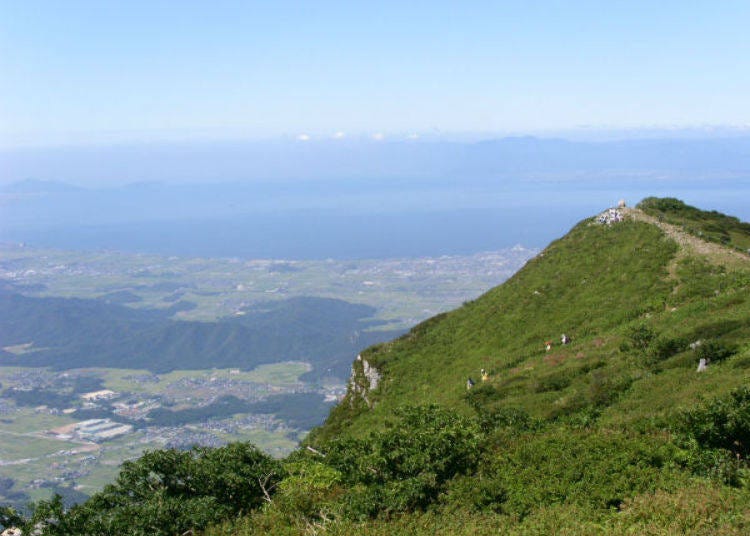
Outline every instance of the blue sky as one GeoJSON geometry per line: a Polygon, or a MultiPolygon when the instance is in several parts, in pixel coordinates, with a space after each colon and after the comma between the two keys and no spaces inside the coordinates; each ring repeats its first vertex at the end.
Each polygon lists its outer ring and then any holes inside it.
{"type": "Polygon", "coordinates": [[[624,129],[645,127],[750,126],[750,1],[628,1],[414,2],[161,1],[0,0],[0,147],[35,146],[171,139],[204,139],[297,137],[366,136],[404,137],[412,133],[536,133],[588,127],[624,129]]]}

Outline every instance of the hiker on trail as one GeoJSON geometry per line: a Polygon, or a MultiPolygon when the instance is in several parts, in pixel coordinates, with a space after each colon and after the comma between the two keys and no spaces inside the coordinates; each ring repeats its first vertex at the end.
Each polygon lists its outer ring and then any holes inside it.
{"type": "Polygon", "coordinates": [[[562,334],[561,337],[561,342],[564,346],[565,345],[569,344],[571,340],[566,334],[562,334]]]}
{"type": "Polygon", "coordinates": [[[489,375],[485,369],[483,367],[481,370],[481,379],[484,383],[485,382],[489,379],[489,375]]]}
{"type": "Polygon", "coordinates": [[[475,383],[473,379],[469,377],[466,384],[466,389],[469,390],[475,385],[475,383]]]}

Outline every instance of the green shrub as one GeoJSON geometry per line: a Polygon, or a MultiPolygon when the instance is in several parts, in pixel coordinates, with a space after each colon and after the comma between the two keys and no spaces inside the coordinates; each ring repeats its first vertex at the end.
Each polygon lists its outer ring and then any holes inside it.
{"type": "Polygon", "coordinates": [[[681,226],[683,230],[700,238],[709,241],[733,246],[745,251],[750,233],[750,224],[741,222],[738,218],[726,215],[716,211],[704,211],[689,205],[678,199],[672,198],[646,198],[638,204],[638,208],[651,215],[656,216],[659,220],[681,226]]]}
{"type": "Polygon", "coordinates": [[[719,362],[724,360],[736,353],[736,348],[728,345],[720,341],[714,340],[703,341],[699,346],[697,346],[695,351],[697,359],[705,359],[709,362],[719,362]]]}
{"type": "Polygon", "coordinates": [[[570,385],[579,373],[575,370],[566,369],[541,377],[534,383],[533,388],[536,393],[541,393],[553,391],[559,391],[564,389],[570,385]]]}
{"type": "Polygon", "coordinates": [[[658,337],[651,346],[649,353],[650,360],[653,362],[657,362],[665,360],[685,350],[688,346],[688,342],[686,339],[678,337],[674,338],[664,337],[658,337]]]}
{"type": "Polygon", "coordinates": [[[677,430],[693,440],[702,448],[725,449],[745,460],[750,454],[750,387],[745,386],[732,391],[729,395],[716,398],[707,403],[681,413],[677,422],[677,430]]]}
{"type": "Polygon", "coordinates": [[[616,401],[620,396],[624,392],[631,386],[633,380],[630,375],[622,374],[617,374],[607,370],[598,369],[592,372],[589,385],[588,398],[591,405],[595,407],[605,407],[610,405],[616,401]]]}
{"type": "Polygon", "coordinates": [[[501,402],[505,399],[503,391],[491,385],[484,384],[478,386],[467,392],[465,396],[466,401],[475,410],[480,428],[486,433],[499,428],[507,428],[517,431],[525,431],[538,428],[541,424],[540,420],[531,418],[527,411],[517,406],[507,406],[501,402]]]}
{"type": "Polygon", "coordinates": [[[677,458],[681,465],[696,475],[706,477],[731,486],[738,486],[741,482],[741,472],[743,464],[735,455],[726,449],[704,448],[694,440],[687,442],[684,452],[677,458]]]}
{"type": "Polygon", "coordinates": [[[403,407],[397,413],[398,418],[386,431],[373,433],[363,439],[336,439],[325,445],[327,453],[325,461],[342,474],[345,481],[355,487],[346,499],[349,511],[355,514],[369,515],[377,511],[401,511],[424,508],[434,501],[445,484],[456,475],[469,473],[476,467],[482,435],[476,422],[434,405],[417,407],[403,407]],[[372,510],[379,504],[378,510],[372,510]]]}
{"type": "Polygon", "coordinates": [[[456,477],[450,484],[446,492],[441,498],[442,503],[448,505],[459,505],[474,512],[501,512],[503,503],[507,501],[507,490],[503,488],[498,479],[481,473],[473,475],[456,477]]]}
{"type": "Polygon", "coordinates": [[[501,490],[506,494],[501,510],[508,514],[525,515],[539,506],[570,502],[599,509],[617,507],[624,499],[646,491],[653,490],[674,481],[675,476],[669,468],[677,450],[664,441],[651,437],[634,437],[615,432],[574,431],[561,427],[538,435],[526,435],[498,452],[492,466],[484,469],[486,478],[492,481],[491,489],[501,490]]]}
{"type": "Polygon", "coordinates": [[[265,492],[272,493],[283,472],[280,464],[248,443],[234,443],[217,449],[197,448],[190,451],[162,450],[148,452],[137,460],[124,462],[115,483],[107,486],[84,503],[64,512],[59,496],[49,501],[41,501],[36,508],[28,526],[41,522],[46,526],[44,534],[53,536],[86,535],[108,536],[143,535],[168,536],[206,527],[211,523],[230,518],[259,506],[264,500],[265,492]]]}
{"type": "Polygon", "coordinates": [[[634,349],[644,352],[646,351],[656,336],[655,332],[645,324],[640,324],[629,329],[627,333],[627,337],[630,344],[634,349]]]}
{"type": "Polygon", "coordinates": [[[296,461],[292,461],[285,464],[286,477],[278,485],[278,490],[273,498],[274,506],[286,514],[309,520],[319,519],[328,513],[332,513],[335,509],[334,504],[339,495],[343,492],[341,484],[343,480],[342,474],[337,470],[321,461],[307,458],[302,458],[296,461]]]}
{"type": "Polygon", "coordinates": [[[560,400],[556,401],[554,406],[550,408],[547,414],[548,418],[552,420],[568,419],[572,416],[582,411],[590,408],[590,402],[589,398],[585,392],[575,392],[561,398],[560,400]]]}

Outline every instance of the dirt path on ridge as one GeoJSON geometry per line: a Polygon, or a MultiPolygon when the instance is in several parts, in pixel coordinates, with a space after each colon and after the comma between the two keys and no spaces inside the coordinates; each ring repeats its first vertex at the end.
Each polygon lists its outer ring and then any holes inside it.
{"type": "Polygon", "coordinates": [[[633,208],[620,209],[625,217],[634,220],[652,224],[658,227],[669,237],[677,242],[680,247],[679,258],[683,257],[687,253],[691,253],[706,257],[715,264],[722,264],[728,267],[736,267],[740,266],[747,267],[750,263],[750,257],[735,250],[716,243],[705,241],[684,231],[678,226],[660,221],[656,218],[645,213],[639,209],[633,208]]]}

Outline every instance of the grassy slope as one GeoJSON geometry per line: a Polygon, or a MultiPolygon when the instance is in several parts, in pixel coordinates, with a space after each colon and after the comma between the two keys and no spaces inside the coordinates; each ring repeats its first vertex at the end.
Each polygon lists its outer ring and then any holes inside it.
{"type": "MultiPolygon", "coordinates": [[[[316,528],[319,534],[631,534],[744,534],[750,527],[748,487],[734,488],[694,475],[675,462],[682,455],[670,438],[669,423],[674,413],[747,383],[750,362],[750,258],[714,243],[703,249],[694,234],[680,232],[680,207],[667,215],[671,226],[666,226],[650,214],[633,209],[627,222],[605,227],[587,219],[529,263],[509,281],[455,311],[429,319],[398,340],[367,349],[361,356],[383,374],[379,387],[366,395],[370,405],[352,391],[309,440],[324,449],[326,440],[343,435],[365,437],[372,429],[381,429],[400,405],[436,402],[462,413],[491,412],[509,408],[523,408],[541,425],[491,433],[478,474],[452,483],[439,508],[362,522],[342,520],[316,528]],[[700,339],[716,341],[735,350],[734,355],[697,374],[697,356],[686,344],[700,339]],[[506,490],[500,512],[470,507],[484,489],[506,490]],[[639,328],[653,335],[648,349],[635,348],[632,333],[639,328]],[[481,367],[489,370],[491,378],[467,393],[464,383],[469,375],[478,381],[481,367]],[[655,360],[651,350],[666,341],[679,341],[676,348],[655,360]],[[570,346],[559,345],[561,332],[573,337],[570,346]],[[545,340],[555,341],[551,352],[544,351],[545,340]]],[[[279,523],[272,510],[207,533],[243,536],[262,529],[276,534],[304,533],[310,526],[279,523]]],[[[711,224],[714,214],[699,213],[701,219],[711,224]]],[[[750,238],[750,233],[732,241],[731,246],[750,238]]]]}
{"type": "Polygon", "coordinates": [[[646,198],[638,205],[645,213],[658,218],[662,221],[678,226],[686,232],[699,237],[705,240],[715,242],[732,247],[741,251],[747,251],[750,246],[750,223],[742,222],[736,217],[728,216],[715,211],[704,211],[688,205],[677,199],[671,198],[646,198]]]}
{"type": "MultiPolygon", "coordinates": [[[[483,410],[519,407],[547,423],[541,429],[494,437],[493,455],[483,461],[485,477],[510,492],[502,512],[450,511],[467,500],[448,495],[445,508],[365,523],[337,522],[325,528],[324,534],[427,534],[540,533],[597,534],[655,533],[740,534],[748,529],[748,490],[728,488],[654,461],[672,448],[667,431],[669,419],[676,412],[748,382],[750,363],[750,261],[718,245],[705,249],[697,246],[694,238],[654,222],[646,212],[631,211],[629,221],[611,226],[597,225],[592,218],[579,223],[567,236],[555,242],[505,284],[450,313],[427,320],[401,339],[368,349],[362,356],[383,374],[379,388],[367,394],[373,408],[353,393],[333,411],[327,423],[312,434],[311,442],[319,443],[342,434],[362,437],[388,420],[396,408],[405,404],[436,402],[471,415],[470,397],[483,410]],[[629,333],[643,325],[654,335],[654,341],[680,339],[684,346],[661,362],[647,359],[646,352],[633,348],[629,333]],[[699,339],[718,341],[736,348],[735,355],[698,375],[696,355],[683,344],[699,339]],[[490,370],[491,378],[467,395],[464,382],[469,375],[478,381],[480,367],[490,370]],[[612,475],[601,497],[593,480],[612,475]],[[568,347],[558,344],[563,331],[574,339],[568,347]],[[551,353],[543,350],[546,339],[556,342],[551,353]]],[[[244,535],[259,525],[251,523],[245,528],[238,524],[228,534],[244,535]]],[[[679,216],[673,214],[672,224],[679,224],[679,216]]]]}
{"type": "Polygon", "coordinates": [[[372,410],[359,403],[342,403],[315,437],[323,438],[345,430],[356,435],[381,423],[394,408],[405,403],[436,402],[469,412],[464,390],[467,376],[479,380],[479,369],[486,368],[491,373],[489,402],[522,407],[534,416],[547,418],[573,411],[602,388],[624,390],[616,402],[605,409],[603,420],[616,423],[648,419],[673,410],[675,405],[693,403],[698,396],[719,394],[745,381],[748,347],[727,362],[709,368],[706,374],[695,374],[697,362],[691,351],[683,352],[653,367],[644,366],[641,358],[619,349],[630,328],[645,325],[662,337],[679,336],[693,340],[712,337],[738,343],[750,336],[750,305],[746,281],[750,262],[744,262],[745,268],[722,268],[722,259],[684,255],[677,244],[654,225],[633,220],[607,227],[585,220],[531,261],[509,281],[456,311],[425,321],[399,340],[370,348],[362,355],[385,376],[380,388],[369,396],[377,402],[372,410]],[[558,341],[564,331],[574,342],[564,348],[558,341]],[[554,340],[553,351],[545,352],[543,342],[554,340]]]}

